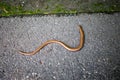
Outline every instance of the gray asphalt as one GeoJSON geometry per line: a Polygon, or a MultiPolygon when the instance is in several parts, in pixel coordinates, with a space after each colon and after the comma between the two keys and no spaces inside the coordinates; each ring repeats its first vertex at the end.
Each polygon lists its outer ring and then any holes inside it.
{"type": "Polygon", "coordinates": [[[108,14],[101,13],[91,14],[86,14],[82,14],[69,16],[64,15],[59,17],[54,15],[48,16],[41,16],[35,15],[37,16],[22,17],[0,18],[0,80],[119,80],[120,78],[120,13],[108,14]],[[65,49],[61,46],[57,44],[51,44],[42,49],[40,52],[35,55],[31,56],[25,56],[18,53],[17,50],[30,51],[31,51],[38,47],[39,45],[47,40],[54,39],[60,40],[73,47],[77,46],[79,43],[79,31],[77,27],[78,25],[82,25],[83,29],[85,33],[85,42],[84,46],[80,51],[76,52],[71,52],[65,49]]]}

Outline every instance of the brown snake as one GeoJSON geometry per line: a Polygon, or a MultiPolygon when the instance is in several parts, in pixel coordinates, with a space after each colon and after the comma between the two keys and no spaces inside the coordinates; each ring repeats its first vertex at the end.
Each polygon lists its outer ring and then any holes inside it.
{"type": "Polygon", "coordinates": [[[20,51],[18,52],[24,55],[33,55],[40,51],[41,49],[51,43],[56,43],[61,45],[65,48],[70,51],[77,51],[81,49],[83,47],[84,43],[84,32],[81,26],[79,24],[80,34],[80,42],[78,46],[73,48],[74,47],[71,47],[64,43],[60,41],[56,40],[49,40],[45,42],[36,49],[35,50],[31,52],[26,52],[20,51]]]}

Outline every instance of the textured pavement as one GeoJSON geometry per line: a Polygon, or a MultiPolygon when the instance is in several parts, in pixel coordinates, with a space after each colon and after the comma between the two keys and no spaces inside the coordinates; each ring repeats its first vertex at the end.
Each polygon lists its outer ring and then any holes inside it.
{"type": "Polygon", "coordinates": [[[85,14],[73,15],[69,16],[65,15],[60,17],[54,15],[48,16],[41,16],[35,15],[37,16],[20,17],[0,18],[0,80],[119,80],[120,78],[120,13],[108,14],[96,13],[98,14],[85,14]],[[56,44],[50,44],[44,48],[39,52],[35,55],[31,56],[25,56],[18,53],[17,50],[30,51],[31,51],[38,47],[39,45],[47,40],[54,39],[60,40],[73,47],[77,46],[79,43],[79,31],[77,27],[79,24],[82,25],[83,29],[85,33],[85,42],[84,46],[80,51],[76,52],[71,52],[65,49],[60,45],[56,44]]]}

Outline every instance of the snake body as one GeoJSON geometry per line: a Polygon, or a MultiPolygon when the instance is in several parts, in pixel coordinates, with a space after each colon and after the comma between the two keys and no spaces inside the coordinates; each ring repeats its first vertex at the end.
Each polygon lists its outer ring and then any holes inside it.
{"type": "Polygon", "coordinates": [[[57,40],[49,40],[45,42],[36,49],[34,51],[28,52],[19,51],[20,54],[27,55],[33,55],[40,51],[41,49],[51,43],[55,43],[59,44],[65,48],[66,49],[70,51],[77,51],[81,49],[83,47],[84,43],[84,32],[81,26],[79,24],[80,37],[80,42],[78,46],[76,47],[71,47],[61,41],[57,40]]]}

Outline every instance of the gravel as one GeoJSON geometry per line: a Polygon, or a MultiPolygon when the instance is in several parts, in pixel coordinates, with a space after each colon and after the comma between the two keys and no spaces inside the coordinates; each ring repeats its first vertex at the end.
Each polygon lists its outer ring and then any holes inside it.
{"type": "Polygon", "coordinates": [[[41,16],[37,15],[25,17],[16,17],[4,18],[0,18],[0,80],[119,80],[120,78],[120,13],[109,14],[99,13],[89,14],[81,13],[83,14],[76,15],[66,16],[68,15],[61,16],[59,17],[55,15],[51,15],[41,16]],[[25,56],[18,53],[17,50],[30,51],[31,51],[38,47],[42,43],[48,40],[53,39],[61,40],[67,44],[72,47],[76,47],[79,43],[79,31],[77,27],[78,25],[82,25],[83,29],[85,33],[85,43],[83,48],[79,51],[75,52],[71,52],[65,49],[60,45],[56,44],[50,44],[42,49],[41,51],[36,54],[32,56],[25,56]]]}

